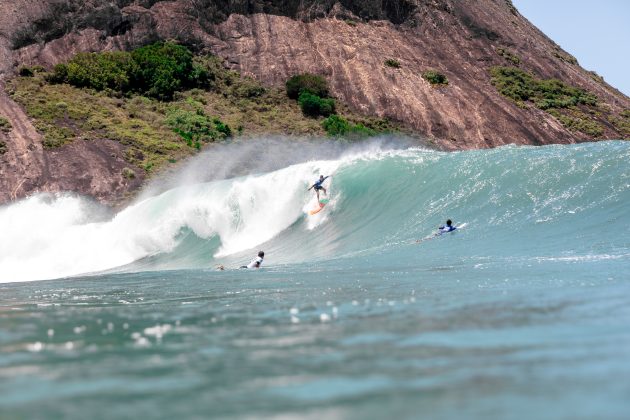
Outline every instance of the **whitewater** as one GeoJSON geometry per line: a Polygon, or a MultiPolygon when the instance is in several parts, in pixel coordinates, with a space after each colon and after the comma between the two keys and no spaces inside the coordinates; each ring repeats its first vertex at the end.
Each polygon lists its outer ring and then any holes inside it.
{"type": "Polygon", "coordinates": [[[221,145],[152,183],[127,207],[115,211],[72,193],[40,194],[0,207],[0,377],[0,413],[35,418],[100,418],[105,409],[115,417],[326,418],[624,418],[630,410],[630,361],[630,292],[630,142],[618,141],[537,147],[508,146],[495,149],[446,153],[422,148],[405,139],[378,139],[360,144],[275,138],[221,145]],[[320,174],[327,175],[330,203],[316,216],[306,214],[318,204],[309,188],[320,174]],[[237,270],[261,250],[266,252],[262,270],[237,270]],[[447,218],[466,228],[432,238],[447,218]],[[124,394],[128,403],[121,407],[114,403],[124,394]]]}

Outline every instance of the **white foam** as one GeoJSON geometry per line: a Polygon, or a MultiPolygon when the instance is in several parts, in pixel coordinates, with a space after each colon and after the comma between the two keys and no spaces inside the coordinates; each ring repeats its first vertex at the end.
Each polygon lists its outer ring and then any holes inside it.
{"type": "MultiPolygon", "coordinates": [[[[218,235],[221,245],[214,257],[222,257],[253,249],[276,236],[305,215],[315,202],[314,193],[306,190],[320,174],[333,175],[341,166],[351,164],[357,160],[370,160],[407,152],[383,150],[377,143],[364,150],[355,151],[335,160],[308,161],[267,173],[174,188],[156,196],[145,197],[112,217],[104,218],[102,209],[89,200],[70,194],[40,194],[0,208],[0,283],[58,278],[98,272],[126,265],[146,257],[173,251],[181,241],[183,229],[190,229],[197,237],[209,240],[218,235]]],[[[333,198],[324,211],[314,217],[307,217],[307,229],[314,229],[326,222],[340,195],[332,189],[333,198]]]]}

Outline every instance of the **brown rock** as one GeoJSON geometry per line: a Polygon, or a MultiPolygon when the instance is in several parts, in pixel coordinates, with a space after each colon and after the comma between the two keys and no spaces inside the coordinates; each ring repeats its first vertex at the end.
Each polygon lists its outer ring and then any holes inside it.
{"type": "MultiPolygon", "coordinates": [[[[486,148],[510,143],[527,144],[571,143],[588,139],[585,135],[568,131],[554,118],[537,108],[523,109],[499,94],[490,82],[489,67],[509,64],[497,51],[503,47],[522,59],[519,67],[545,78],[552,77],[593,92],[615,112],[630,108],[630,99],[605,83],[598,81],[517,12],[509,0],[394,0],[390,1],[278,0],[238,1],[198,0],[125,0],[114,3],[104,0],[18,0],[0,3],[0,78],[10,76],[19,65],[41,64],[49,67],[81,51],[131,49],[160,39],[175,39],[197,49],[218,54],[235,69],[272,85],[282,85],[290,75],[307,71],[327,76],[334,95],[359,112],[398,120],[447,149],[486,148]],[[426,69],[437,69],[448,77],[449,86],[435,88],[420,76],[426,69]],[[383,65],[386,59],[395,59],[402,65],[398,69],[383,65]]],[[[19,107],[5,93],[0,94],[0,111],[9,118],[15,128],[7,140],[8,151],[2,158],[0,202],[37,190],[71,189],[113,202],[140,182],[140,177],[122,179],[122,161],[103,158],[121,147],[105,140],[79,142],[54,152],[43,150],[37,133],[19,107]]],[[[620,138],[612,125],[606,125],[605,138],[620,138]]]]}

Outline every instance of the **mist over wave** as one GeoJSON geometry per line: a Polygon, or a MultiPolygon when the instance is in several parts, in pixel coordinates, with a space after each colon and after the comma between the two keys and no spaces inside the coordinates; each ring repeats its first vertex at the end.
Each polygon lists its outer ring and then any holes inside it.
{"type": "Polygon", "coordinates": [[[357,268],[381,265],[404,267],[428,261],[437,266],[462,256],[478,259],[481,266],[488,261],[523,264],[552,260],[626,258],[630,248],[628,241],[629,225],[622,220],[630,205],[630,148],[626,142],[607,142],[574,146],[508,147],[490,150],[446,153],[411,147],[409,141],[381,139],[359,145],[327,141],[307,142],[284,139],[263,139],[221,146],[192,160],[178,171],[148,186],[133,204],[113,215],[89,200],[69,194],[39,195],[0,208],[0,282],[58,278],[106,270],[125,271],[211,268],[220,263],[232,268],[248,261],[259,248],[266,250],[265,266],[289,270],[292,264],[334,264],[342,258],[346,267],[357,268]],[[316,203],[313,192],[305,191],[319,174],[332,175],[329,185],[331,203],[317,216],[305,215],[316,203]],[[455,236],[415,244],[415,240],[431,234],[447,217],[469,225],[455,236]],[[614,228],[614,234],[601,235],[614,228]]]}

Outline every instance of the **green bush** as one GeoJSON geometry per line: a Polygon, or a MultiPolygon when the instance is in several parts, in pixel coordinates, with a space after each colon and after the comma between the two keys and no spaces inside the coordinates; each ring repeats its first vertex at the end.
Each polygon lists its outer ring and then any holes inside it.
{"type": "Polygon", "coordinates": [[[6,143],[2,140],[0,140],[0,155],[2,155],[6,153],[8,149],[7,148],[6,143]]]}
{"type": "Polygon", "coordinates": [[[226,124],[222,122],[219,118],[214,118],[213,121],[216,130],[223,135],[223,138],[228,138],[232,136],[232,132],[230,127],[226,124]]]}
{"type": "Polygon", "coordinates": [[[323,127],[329,136],[338,137],[344,137],[352,139],[357,139],[369,137],[376,135],[376,131],[361,124],[352,124],[342,117],[337,115],[331,115],[322,122],[323,127]]]}
{"type": "Polygon", "coordinates": [[[136,66],[131,74],[134,87],[149,96],[167,100],[171,99],[175,91],[188,86],[193,86],[196,82],[193,77],[200,78],[201,67],[193,69],[193,55],[187,48],[171,42],[157,43],[136,49],[131,53],[136,66]]]}
{"type": "Polygon", "coordinates": [[[296,75],[287,80],[286,85],[286,91],[289,98],[298,100],[302,93],[308,93],[323,98],[329,97],[329,92],[326,79],[322,76],[305,73],[303,74],[296,75]]]}
{"type": "Polygon", "coordinates": [[[340,116],[336,115],[331,115],[322,122],[323,127],[329,136],[342,136],[348,133],[351,127],[347,120],[340,116]]]}
{"type": "Polygon", "coordinates": [[[448,80],[446,76],[442,74],[435,70],[427,70],[429,71],[425,71],[422,75],[423,78],[433,85],[448,85],[448,80]]]}
{"type": "Polygon", "coordinates": [[[130,86],[130,75],[134,70],[136,65],[129,53],[125,52],[105,52],[101,53],[79,53],[64,66],[60,65],[56,66],[54,70],[54,78],[78,87],[85,87],[97,90],[102,90],[109,89],[122,92],[129,90],[130,86]]]}
{"type": "Polygon", "coordinates": [[[50,83],[56,84],[65,83],[67,82],[68,68],[66,64],[61,63],[54,66],[53,71],[46,76],[46,80],[50,83]]]}
{"type": "Polygon", "coordinates": [[[18,72],[19,76],[26,77],[32,77],[34,74],[33,70],[30,68],[26,66],[23,66],[19,68],[18,72]]]}
{"type": "Polygon", "coordinates": [[[394,59],[387,59],[384,63],[386,66],[394,68],[400,68],[401,66],[400,62],[394,59]]]}
{"type": "Polygon", "coordinates": [[[321,115],[326,117],[335,113],[335,103],[334,99],[326,98],[322,98],[308,92],[303,92],[299,97],[298,102],[304,114],[311,117],[316,117],[321,115]]]}
{"type": "Polygon", "coordinates": [[[66,64],[59,64],[54,67],[52,74],[47,78],[50,83],[67,83],[80,88],[85,87],[101,91],[107,89],[122,93],[135,92],[162,100],[170,100],[175,92],[185,88],[196,87],[206,87],[210,85],[212,76],[204,65],[193,60],[193,55],[186,47],[170,42],[153,44],[128,52],[79,53],[66,64]]]}
{"type": "Polygon", "coordinates": [[[217,118],[212,118],[208,116],[200,109],[195,111],[191,111],[179,108],[174,108],[169,111],[165,122],[169,126],[186,141],[189,146],[193,147],[200,148],[201,143],[205,143],[224,139],[231,136],[231,130],[229,126],[217,118]]]}

